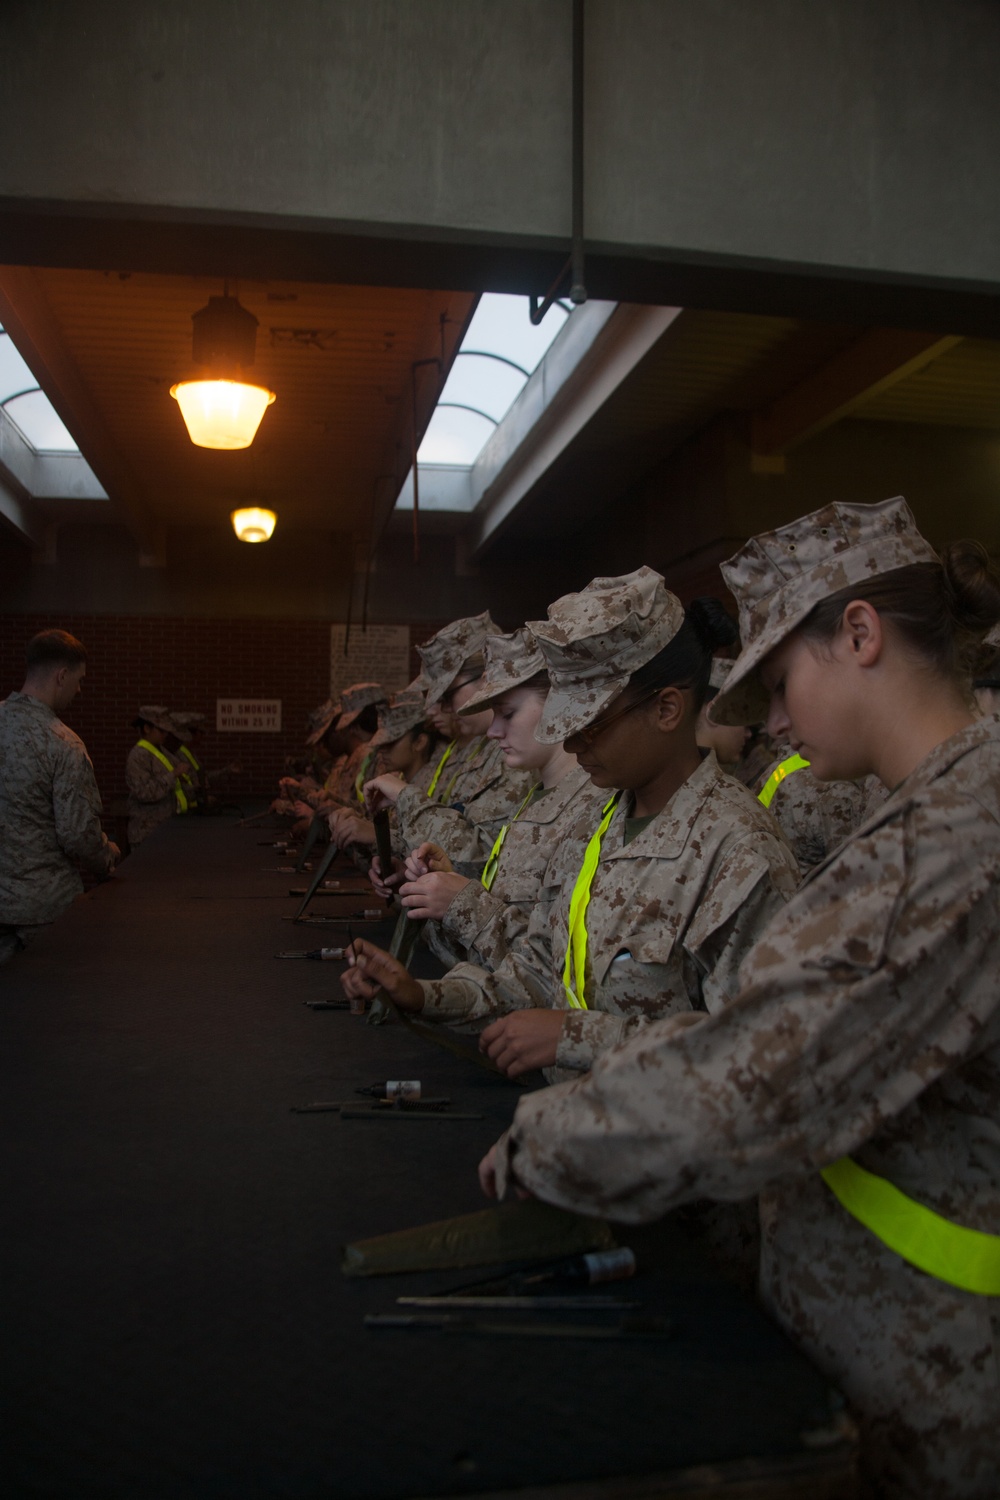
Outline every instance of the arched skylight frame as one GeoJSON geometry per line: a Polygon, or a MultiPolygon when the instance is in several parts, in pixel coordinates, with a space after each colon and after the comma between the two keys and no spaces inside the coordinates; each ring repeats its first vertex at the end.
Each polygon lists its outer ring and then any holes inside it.
{"type": "Polygon", "coordinates": [[[420,466],[471,468],[494,431],[510,409],[573,309],[566,303],[555,303],[541,325],[530,324],[528,298],[486,292],[481,298],[425,434],[418,456],[420,466]]]}
{"type": "Polygon", "coordinates": [[[41,455],[74,455],[80,453],[79,446],[58,415],[14,343],[8,331],[0,325],[0,407],[32,452],[41,455]]]}

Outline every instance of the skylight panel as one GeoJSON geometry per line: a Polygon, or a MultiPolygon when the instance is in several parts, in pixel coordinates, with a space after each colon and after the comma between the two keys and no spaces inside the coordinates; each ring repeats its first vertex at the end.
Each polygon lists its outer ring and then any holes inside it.
{"type": "Polygon", "coordinates": [[[11,398],[3,403],[3,408],[27,443],[38,453],[79,453],[77,444],[56,413],[43,391],[37,389],[11,398]]]}
{"type": "Polygon", "coordinates": [[[487,292],[481,298],[417,455],[421,464],[472,466],[493,431],[506,414],[565,322],[567,312],[556,304],[537,328],[530,323],[528,298],[487,292]]]}
{"type": "Polygon", "coordinates": [[[57,414],[7,332],[0,325],[0,406],[32,449],[39,453],[79,453],[79,446],[57,414]]]}

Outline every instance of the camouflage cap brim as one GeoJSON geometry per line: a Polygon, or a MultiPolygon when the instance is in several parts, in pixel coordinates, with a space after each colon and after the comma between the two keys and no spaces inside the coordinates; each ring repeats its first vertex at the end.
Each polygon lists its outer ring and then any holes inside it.
{"type": "Polygon", "coordinates": [[[613,677],[561,686],[551,685],[541,719],[535,731],[535,739],[544,744],[560,743],[589,726],[609,707],[628,684],[631,674],[626,672],[613,677]]]}
{"type": "Polygon", "coordinates": [[[425,694],[417,685],[418,680],[395,696],[388,705],[380,709],[378,729],[368,744],[369,750],[375,750],[394,743],[407,733],[423,723],[425,718],[425,694]]]}
{"type": "Polygon", "coordinates": [[[480,684],[474,695],[456,712],[461,716],[468,716],[491,708],[509,691],[525,684],[545,669],[545,660],[534,638],[527,629],[523,628],[508,635],[489,636],[484,644],[485,668],[480,684]]]}
{"type": "Polygon", "coordinates": [[[428,641],[416,646],[422,663],[422,672],[419,680],[426,691],[428,707],[439,702],[449,692],[460,675],[465,663],[482,652],[487,637],[499,635],[500,631],[487,610],[479,615],[453,621],[428,641]]]}
{"type": "Polygon", "coordinates": [[[341,697],[341,711],[337,727],[342,730],[349,728],[366,708],[373,706],[377,707],[388,703],[388,696],[381,684],[374,682],[366,682],[353,685],[343,690],[341,697]]]}
{"type": "Polygon", "coordinates": [[[713,701],[708,717],[717,724],[738,726],[766,722],[771,700],[760,678],[760,667],[771,652],[805,620],[817,604],[840,591],[912,564],[940,561],[918,530],[911,512],[902,496],[873,504],[832,503],[778,530],[756,536],[720,568],[739,606],[741,639],[746,643],[725,684],[713,701]]]}
{"type": "Polygon", "coordinates": [[[310,727],[305,742],[309,746],[314,746],[320,742],[338,718],[341,708],[340,700],[329,700],[310,715],[308,722],[310,727]]]}
{"type": "Polygon", "coordinates": [[[157,728],[167,733],[173,734],[177,733],[175,724],[167,708],[161,705],[150,705],[146,706],[140,706],[137,717],[144,722],[152,724],[157,728]]]}

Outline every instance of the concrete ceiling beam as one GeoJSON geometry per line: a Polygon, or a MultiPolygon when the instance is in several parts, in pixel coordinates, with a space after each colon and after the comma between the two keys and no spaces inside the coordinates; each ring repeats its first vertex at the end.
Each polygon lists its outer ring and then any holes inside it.
{"type": "Polygon", "coordinates": [[[13,532],[18,539],[35,549],[42,549],[45,544],[45,522],[35,506],[10,483],[4,474],[0,471],[0,521],[6,529],[13,532]]]}
{"type": "Polygon", "coordinates": [[[858,410],[868,401],[931,363],[961,341],[956,335],[943,337],[934,333],[875,327],[787,392],[766,409],[753,414],[751,452],[759,458],[776,458],[858,410]]]}
{"type": "Polygon", "coordinates": [[[468,555],[477,560],[508,526],[517,511],[530,504],[532,491],[641,361],[682,316],[682,308],[589,303],[575,311],[479,457],[473,471],[473,485],[488,480],[467,533],[468,555]]]}

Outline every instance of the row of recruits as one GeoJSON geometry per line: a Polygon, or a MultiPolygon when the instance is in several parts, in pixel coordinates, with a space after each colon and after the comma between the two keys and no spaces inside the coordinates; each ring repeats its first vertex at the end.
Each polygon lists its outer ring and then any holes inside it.
{"type": "MultiPolygon", "coordinates": [[[[397,1004],[443,1023],[486,1026],[479,1042],[510,1073],[544,1065],[554,1082],[523,1097],[511,1126],[480,1166],[487,1193],[523,1192],[578,1211],[637,1223],[699,1201],[731,1206],[759,1198],[761,1296],[773,1316],[847,1395],[861,1423],[865,1494],[981,1500],[997,1495],[1000,1458],[997,1298],[1000,1294],[1000,721],[975,706],[971,681],[1000,620],[1000,585],[981,546],[962,542],[937,556],[900,497],[874,505],[838,503],[749,542],[722,570],[739,608],[741,650],[710,706],[716,725],[761,726],[786,750],[779,781],[807,766],[819,786],[848,781],[861,788],[848,833],[802,879],[772,813],[697,748],[697,724],[725,627],[706,606],[683,607],[652,570],[595,581],[527,626],[548,680],[533,738],[565,748],[605,799],[587,834],[554,848],[521,919],[510,918],[496,954],[483,954],[478,928],[465,927],[467,960],[436,981],[416,982],[389,956],[360,939],[344,987],[368,995],[382,983],[397,1004]]],[[[511,708],[500,660],[489,648],[480,683],[456,709],[511,708]]],[[[415,873],[416,845],[392,879],[411,910],[427,910],[438,870],[415,873]]],[[[538,673],[513,671],[511,695],[539,688],[538,673]]],[[[488,847],[481,830],[456,838],[457,854],[488,847]]]]}

